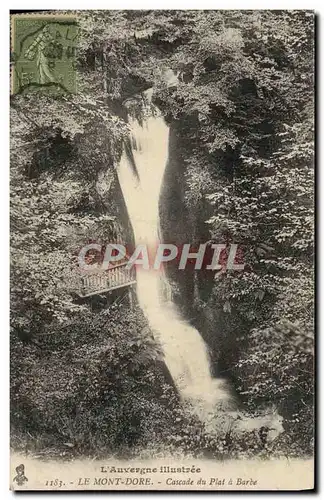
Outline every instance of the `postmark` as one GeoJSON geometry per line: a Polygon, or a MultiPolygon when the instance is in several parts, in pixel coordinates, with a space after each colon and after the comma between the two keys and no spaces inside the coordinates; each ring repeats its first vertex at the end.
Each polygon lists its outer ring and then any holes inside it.
{"type": "Polygon", "coordinates": [[[11,73],[11,94],[40,91],[49,93],[76,92],[76,53],[78,33],[77,17],[73,15],[55,14],[20,14],[11,16],[11,58],[12,62],[11,73]]]}

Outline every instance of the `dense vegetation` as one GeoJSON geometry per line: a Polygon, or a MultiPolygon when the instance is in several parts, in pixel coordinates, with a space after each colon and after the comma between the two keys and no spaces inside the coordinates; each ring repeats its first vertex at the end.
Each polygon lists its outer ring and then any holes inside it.
{"type": "MultiPolygon", "coordinates": [[[[12,396],[13,446],[47,452],[97,454],[122,453],[130,449],[162,448],[194,453],[265,453],[253,440],[235,444],[212,437],[179,403],[161,365],[162,355],[137,306],[130,316],[126,300],[112,300],[109,306],[77,300],[75,267],[77,251],[87,240],[106,241],[120,234],[125,241],[132,237],[119,204],[115,169],[127,131],[122,101],[148,87],[154,87],[154,98],[170,124],[180,124],[184,174],[182,179],[183,201],[194,217],[201,219],[211,241],[239,243],[244,250],[245,271],[241,273],[220,272],[208,280],[208,295],[202,288],[191,304],[200,316],[209,315],[208,341],[217,352],[219,366],[229,375],[246,409],[252,412],[264,404],[274,403],[285,417],[285,432],[282,436],[278,451],[289,454],[311,453],[313,434],[313,31],[313,13],[296,11],[100,11],[79,13],[78,92],[73,95],[48,95],[37,92],[12,96],[11,198],[12,260],[11,272],[12,396]],[[178,86],[168,89],[164,76],[169,67],[178,74],[178,86]]],[[[193,237],[200,239],[198,222],[193,237]]]]}

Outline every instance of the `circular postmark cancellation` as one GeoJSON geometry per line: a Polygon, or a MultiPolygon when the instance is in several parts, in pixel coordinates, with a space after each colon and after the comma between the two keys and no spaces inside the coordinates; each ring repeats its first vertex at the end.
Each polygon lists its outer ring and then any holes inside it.
{"type": "Polygon", "coordinates": [[[64,92],[76,92],[76,46],[78,34],[78,28],[76,16],[61,14],[18,14],[11,16],[11,92],[14,94],[26,92],[44,91],[49,93],[64,92]]]}

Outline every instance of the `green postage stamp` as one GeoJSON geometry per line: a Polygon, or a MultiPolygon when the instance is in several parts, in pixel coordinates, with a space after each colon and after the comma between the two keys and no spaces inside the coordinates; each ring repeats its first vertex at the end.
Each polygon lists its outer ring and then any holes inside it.
{"type": "Polygon", "coordinates": [[[76,20],[76,16],[60,14],[18,14],[11,17],[11,48],[12,52],[11,89],[12,94],[41,90],[52,93],[57,91],[64,92],[76,92],[76,44],[78,33],[78,28],[76,20]]]}

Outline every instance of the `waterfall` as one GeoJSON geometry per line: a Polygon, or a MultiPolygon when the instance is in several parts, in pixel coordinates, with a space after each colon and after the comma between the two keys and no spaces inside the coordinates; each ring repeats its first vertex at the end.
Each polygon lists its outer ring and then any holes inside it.
{"type": "MultiPolygon", "coordinates": [[[[167,277],[159,270],[144,270],[138,265],[136,271],[138,301],[149,323],[155,337],[162,345],[165,362],[182,398],[190,401],[197,407],[211,408],[216,402],[227,400],[230,396],[221,381],[212,378],[207,347],[198,331],[182,318],[175,305],[167,297],[171,295],[162,291],[167,277]]],[[[144,244],[149,248],[155,249],[160,241],[159,198],[168,156],[169,129],[158,109],[150,103],[140,122],[130,115],[129,122],[131,137],[132,160],[125,147],[117,169],[117,173],[134,233],[135,245],[144,244]]],[[[146,101],[150,102],[151,91],[146,91],[146,101]]]]}

